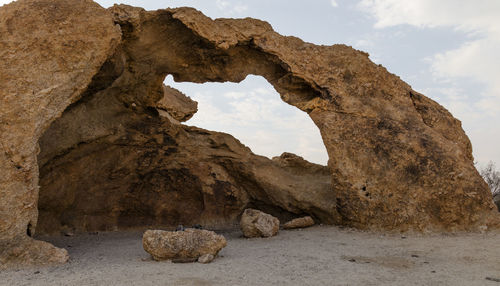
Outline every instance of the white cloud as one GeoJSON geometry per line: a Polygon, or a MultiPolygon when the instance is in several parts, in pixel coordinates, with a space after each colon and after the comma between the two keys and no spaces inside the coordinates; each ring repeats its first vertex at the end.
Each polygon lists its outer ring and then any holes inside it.
{"type": "Polygon", "coordinates": [[[338,7],[338,4],[336,0],[331,0],[330,3],[332,7],[338,7]]]}
{"type": "Polygon", "coordinates": [[[468,77],[473,79],[486,85],[488,89],[481,95],[489,97],[496,97],[500,102],[500,70],[499,66],[500,60],[500,33],[492,33],[485,37],[465,43],[457,49],[437,54],[433,57],[432,70],[436,76],[441,77],[461,78],[468,77]]]}
{"type": "Polygon", "coordinates": [[[380,28],[404,24],[421,27],[453,26],[466,31],[481,30],[498,30],[500,21],[498,14],[500,10],[500,1],[494,0],[442,0],[438,1],[432,0],[415,0],[411,1],[391,0],[361,0],[358,6],[363,10],[374,15],[377,21],[375,26],[380,28]]]}
{"type": "Polygon", "coordinates": [[[500,61],[500,15],[500,0],[479,0],[475,1],[463,0],[443,0],[437,1],[429,0],[402,1],[398,0],[362,0],[359,4],[360,8],[374,16],[376,20],[375,27],[381,28],[406,24],[418,27],[425,27],[430,28],[442,26],[449,27],[465,32],[472,39],[456,49],[436,54],[432,59],[432,70],[436,76],[446,78],[454,78],[467,77],[489,85],[488,96],[495,96],[500,98],[499,87],[500,70],[497,65],[500,61]]]}
{"type": "Polygon", "coordinates": [[[230,1],[224,0],[217,0],[216,3],[217,8],[222,11],[229,15],[232,14],[241,14],[247,10],[248,8],[249,7],[241,3],[237,3],[235,4],[230,1]]]}

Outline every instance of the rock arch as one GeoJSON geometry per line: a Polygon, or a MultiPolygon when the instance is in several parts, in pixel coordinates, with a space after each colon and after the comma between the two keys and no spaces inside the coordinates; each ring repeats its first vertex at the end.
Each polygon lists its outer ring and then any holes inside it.
{"type": "MultiPolygon", "coordinates": [[[[284,37],[274,32],[269,24],[255,19],[210,19],[194,9],[185,8],[150,11],[123,5],[114,6],[107,11],[88,0],[20,0],[0,10],[0,43],[0,87],[2,104],[0,108],[0,162],[3,175],[0,182],[0,260],[3,264],[19,262],[36,263],[64,261],[67,257],[66,252],[27,236],[35,231],[37,216],[38,183],[37,142],[50,124],[80,128],[79,138],[55,133],[47,146],[52,146],[53,156],[61,155],[60,151],[95,141],[102,130],[135,136],[135,143],[168,145],[170,138],[156,135],[200,136],[210,143],[222,142],[231,152],[232,140],[193,129],[190,133],[162,121],[156,111],[157,103],[164,95],[162,80],[171,73],[177,81],[241,81],[249,74],[262,75],[273,85],[284,101],[306,112],[319,128],[330,158],[327,174],[331,181],[330,190],[318,189],[320,201],[311,200],[311,194],[285,188],[282,192],[257,193],[251,195],[289,210],[310,212],[323,221],[363,228],[394,230],[472,230],[499,225],[499,218],[486,185],[474,168],[470,142],[461,128],[460,122],[438,104],[413,90],[396,76],[370,61],[367,54],[343,45],[317,46],[293,37],[284,37]],[[94,121],[65,123],[68,114],[78,115],[83,110],[88,114],[95,112],[94,121]],[[116,121],[104,122],[101,112],[108,112],[116,121]],[[295,198],[290,205],[283,206],[284,198],[295,198]],[[142,142],[144,132],[152,137],[142,142]]],[[[325,170],[285,155],[280,165],[292,174],[297,161],[308,170],[310,176],[321,175],[325,170]]],[[[190,180],[193,170],[179,168],[179,173],[165,174],[162,178],[190,180]]],[[[175,144],[148,158],[153,160],[173,151],[175,144]]],[[[275,187],[265,181],[259,190],[275,187]]],[[[96,149],[88,148],[86,154],[97,154],[96,149]]],[[[41,165],[48,153],[41,153],[41,165]]],[[[105,133],[101,139],[107,140],[111,137],[105,133]]],[[[155,182],[155,176],[146,179],[155,182]]]]}

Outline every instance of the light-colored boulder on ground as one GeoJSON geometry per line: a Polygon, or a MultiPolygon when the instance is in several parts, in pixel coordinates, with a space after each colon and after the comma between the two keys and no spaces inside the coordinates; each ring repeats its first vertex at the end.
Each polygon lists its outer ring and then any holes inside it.
{"type": "Polygon", "coordinates": [[[215,259],[215,256],[211,254],[205,254],[203,255],[198,258],[198,262],[202,263],[204,264],[209,263],[215,259]]]}
{"type": "Polygon", "coordinates": [[[227,243],[223,235],[219,235],[212,231],[195,229],[187,229],[183,231],[148,230],[144,233],[142,242],[144,250],[150,254],[154,260],[160,261],[164,260],[195,261],[201,258],[201,263],[208,263],[216,257],[220,250],[225,247],[227,243]]]}
{"type": "Polygon", "coordinates": [[[284,224],[283,227],[285,229],[289,229],[304,228],[309,227],[314,225],[315,223],[312,217],[308,216],[304,216],[306,217],[297,218],[290,221],[284,224]]]}
{"type": "Polygon", "coordinates": [[[278,218],[272,216],[261,211],[253,209],[245,209],[242,215],[240,222],[240,227],[242,231],[244,236],[248,238],[259,237],[269,237],[277,235],[279,228],[280,223],[278,218]]]}

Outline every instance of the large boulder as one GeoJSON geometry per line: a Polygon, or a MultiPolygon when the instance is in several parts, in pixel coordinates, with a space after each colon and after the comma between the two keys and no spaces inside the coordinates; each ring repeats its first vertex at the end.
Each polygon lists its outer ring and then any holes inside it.
{"type": "Polygon", "coordinates": [[[195,261],[201,258],[201,262],[206,263],[211,261],[227,243],[223,235],[219,235],[212,231],[188,228],[187,230],[179,231],[147,230],[143,235],[142,239],[144,250],[150,254],[157,261],[165,260],[182,261],[195,261]]]}
{"type": "Polygon", "coordinates": [[[248,238],[261,237],[269,237],[274,236],[278,234],[280,224],[279,219],[263,212],[255,209],[246,209],[243,213],[240,222],[240,227],[242,231],[244,236],[248,238]]]}

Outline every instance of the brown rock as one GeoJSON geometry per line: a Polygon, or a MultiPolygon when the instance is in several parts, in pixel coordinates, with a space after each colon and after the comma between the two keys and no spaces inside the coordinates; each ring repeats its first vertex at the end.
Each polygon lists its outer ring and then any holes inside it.
{"type": "Polygon", "coordinates": [[[284,224],[283,227],[285,229],[289,229],[304,228],[312,226],[316,223],[314,221],[311,216],[307,216],[305,217],[297,218],[290,221],[284,224]]]}
{"type": "Polygon", "coordinates": [[[183,122],[189,120],[197,111],[197,102],[188,97],[178,90],[168,86],[163,85],[164,95],[162,99],[157,103],[156,107],[162,115],[161,111],[165,112],[176,121],[183,122]]]}
{"type": "Polygon", "coordinates": [[[20,241],[14,241],[14,242],[1,245],[0,250],[0,269],[11,267],[22,267],[28,265],[46,265],[59,264],[67,262],[69,258],[68,252],[64,249],[55,247],[49,243],[32,239],[28,237],[20,241]]]}
{"type": "Polygon", "coordinates": [[[279,219],[263,212],[253,209],[247,209],[243,212],[240,223],[240,227],[242,231],[244,236],[248,238],[259,237],[269,237],[277,235],[279,228],[279,219]]]}
{"type": "Polygon", "coordinates": [[[51,1],[22,0],[0,7],[0,178],[0,259],[3,265],[54,262],[63,262],[67,260],[67,251],[56,248],[49,244],[36,241],[28,237],[33,235],[37,224],[38,174],[37,154],[39,150],[37,141],[53,120],[61,115],[68,106],[81,98],[94,76],[113,53],[120,37],[120,32],[113,22],[108,12],[93,2],[80,0],[65,0],[51,1]]]}
{"type": "Polygon", "coordinates": [[[221,235],[219,235],[212,231],[193,229],[187,229],[184,231],[173,231],[151,230],[146,231],[143,236],[143,246],[145,251],[152,255],[153,259],[158,261],[163,260],[195,261],[201,258],[202,263],[208,263],[210,257],[213,259],[223,247],[227,246],[226,239],[221,235]]]}
{"type": "Polygon", "coordinates": [[[87,0],[19,0],[0,9],[0,193],[0,242],[1,256],[6,264],[29,257],[39,257],[33,263],[64,256],[65,252],[44,244],[39,247],[29,247],[38,219],[37,203],[40,196],[40,229],[49,232],[65,228],[90,231],[156,225],[194,224],[231,226],[244,208],[253,207],[286,217],[309,213],[320,221],[362,228],[400,230],[475,230],[500,227],[500,216],[496,210],[487,186],[474,167],[470,143],[459,122],[442,106],[418,93],[396,76],[370,61],[367,54],[344,45],[318,46],[277,34],[268,23],[253,19],[210,19],[194,9],[184,8],[151,11],[118,4],[107,11],[87,0]],[[300,158],[286,153],[272,161],[256,155],[231,136],[174,123],[190,116],[193,110],[157,104],[166,95],[162,82],[171,73],[177,81],[206,82],[241,81],[249,74],[262,75],[273,85],[284,101],[308,113],[320,131],[329,156],[328,168],[308,163],[300,158]],[[10,254],[11,249],[24,249],[24,253],[10,254]],[[160,117],[158,110],[172,118],[160,117]]]}
{"type": "MultiPolygon", "coordinates": [[[[319,128],[330,158],[329,162],[332,190],[326,200],[311,202],[309,209],[315,209],[316,204],[322,204],[323,216],[333,222],[361,228],[407,230],[478,230],[481,225],[498,225],[500,218],[494,211],[487,186],[474,168],[470,143],[457,120],[439,104],[414,91],[398,77],[370,61],[367,54],[343,45],[317,46],[293,37],[284,37],[274,32],[268,23],[252,19],[210,19],[194,9],[185,8],[148,11],[123,5],[111,7],[116,22],[123,26],[132,25],[124,48],[134,63],[147,59],[156,64],[145,69],[133,69],[140,81],[159,82],[167,74],[173,74],[176,81],[204,82],[209,81],[241,81],[249,74],[257,74],[266,78],[280,94],[284,101],[308,113],[319,128]],[[186,35],[173,43],[166,39],[186,35]]],[[[266,203],[273,205],[283,195],[279,193],[266,203]]],[[[143,89],[144,84],[132,82],[136,86],[143,89]]],[[[130,88],[128,94],[138,94],[130,88]]]]}

